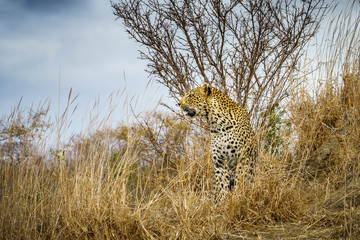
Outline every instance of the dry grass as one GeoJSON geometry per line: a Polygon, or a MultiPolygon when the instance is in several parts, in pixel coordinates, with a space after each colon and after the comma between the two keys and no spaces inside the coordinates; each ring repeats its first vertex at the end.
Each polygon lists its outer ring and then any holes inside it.
{"type": "MultiPolygon", "coordinates": [[[[360,141],[359,111],[360,107],[360,84],[359,69],[352,68],[351,74],[346,75],[345,82],[352,85],[349,89],[346,84],[337,89],[328,86],[322,87],[314,98],[304,94],[295,101],[290,109],[296,137],[286,139],[294,142],[280,154],[272,154],[261,147],[259,161],[254,182],[240,181],[238,188],[226,201],[217,206],[208,198],[212,188],[212,168],[210,160],[208,135],[204,130],[170,115],[153,114],[143,119],[137,124],[120,126],[116,129],[104,128],[77,137],[55,150],[48,157],[42,148],[47,140],[45,125],[53,132],[52,125],[38,124],[45,131],[21,131],[21,117],[8,119],[8,138],[3,140],[9,147],[15,140],[23,143],[20,153],[11,152],[16,148],[2,148],[0,155],[2,160],[0,173],[1,181],[1,238],[6,239],[244,239],[267,239],[292,238],[301,239],[326,237],[355,239],[359,237],[360,207],[359,163],[360,141]],[[339,140],[324,158],[318,152],[332,135],[339,140]]],[[[31,129],[32,121],[28,122],[23,129],[31,129]]]]}
{"type": "Polygon", "coordinates": [[[212,175],[209,152],[203,149],[209,149],[208,138],[190,129],[188,124],[171,118],[157,115],[149,117],[154,123],[147,121],[147,125],[137,125],[132,128],[122,127],[114,131],[100,131],[88,137],[80,137],[66,148],[52,153],[50,159],[36,151],[27,156],[28,149],[23,149],[20,161],[16,162],[10,159],[8,152],[2,151],[1,184],[1,208],[2,238],[7,239],[46,239],[50,238],[69,239],[87,238],[100,239],[174,239],[179,238],[202,239],[224,238],[239,235],[243,229],[246,232],[253,228],[262,227],[282,221],[287,222],[295,220],[304,215],[303,204],[301,192],[297,191],[298,180],[286,173],[285,164],[270,168],[271,156],[264,156],[253,184],[240,183],[239,190],[220,206],[215,206],[208,198],[212,175]],[[158,125],[159,132],[150,132],[149,128],[158,125]],[[166,142],[161,149],[156,149],[155,143],[166,142]],[[171,150],[165,145],[171,145],[171,150]]]}
{"type": "Polygon", "coordinates": [[[287,109],[292,125],[292,135],[283,137],[282,153],[270,153],[260,140],[260,155],[253,183],[241,180],[238,187],[223,203],[216,205],[209,199],[212,187],[212,170],[209,138],[206,130],[176,116],[155,113],[142,118],[138,123],[125,124],[115,129],[106,127],[108,116],[103,119],[101,126],[90,128],[84,133],[49,150],[45,147],[52,141],[51,133],[60,136],[67,130],[63,121],[67,113],[55,123],[47,119],[48,107],[40,107],[26,115],[18,106],[9,117],[1,121],[0,176],[0,239],[321,239],[360,239],[360,74],[359,49],[348,48],[345,64],[341,65],[342,78],[336,78],[332,68],[323,84],[318,84],[312,94],[304,88],[299,88],[293,93],[287,109]]]}
{"type": "MultiPolygon", "coordinates": [[[[45,157],[37,146],[43,146],[42,141],[48,140],[40,135],[31,142],[36,143],[35,147],[29,143],[23,147],[18,162],[10,158],[9,148],[3,148],[1,152],[1,233],[4,239],[213,239],[304,238],[326,235],[353,237],[359,236],[359,185],[354,183],[359,182],[359,148],[353,140],[359,129],[352,131],[349,136],[344,136],[337,158],[328,170],[329,174],[325,182],[317,178],[309,180],[306,174],[307,164],[295,164],[294,161],[306,162],[302,155],[287,152],[274,156],[262,149],[254,182],[241,181],[237,190],[222,204],[215,206],[208,197],[211,190],[212,168],[210,161],[208,135],[192,128],[188,123],[169,116],[151,115],[140,124],[120,127],[114,130],[103,129],[83,137],[78,137],[60,150],[53,150],[50,157],[45,157]]],[[[304,148],[299,138],[299,148],[304,148]]],[[[20,137],[24,140],[32,134],[20,137]]],[[[18,121],[14,119],[9,123],[18,121]]]]}

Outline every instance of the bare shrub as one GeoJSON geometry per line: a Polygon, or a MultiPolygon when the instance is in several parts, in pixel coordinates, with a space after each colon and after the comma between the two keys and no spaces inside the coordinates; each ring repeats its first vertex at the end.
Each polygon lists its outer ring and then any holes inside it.
{"type": "Polygon", "coordinates": [[[323,1],[231,1],[227,3],[215,0],[179,1],[162,1],[120,0],[112,2],[112,7],[116,16],[123,21],[126,30],[133,39],[145,48],[140,51],[142,59],[148,62],[148,72],[160,83],[168,88],[171,96],[176,99],[180,99],[188,90],[204,82],[218,88],[234,99],[241,105],[248,108],[257,126],[263,124],[265,117],[260,117],[260,112],[265,112],[265,116],[288,95],[288,90],[294,87],[297,64],[304,52],[304,47],[317,31],[327,7],[323,1]]]}

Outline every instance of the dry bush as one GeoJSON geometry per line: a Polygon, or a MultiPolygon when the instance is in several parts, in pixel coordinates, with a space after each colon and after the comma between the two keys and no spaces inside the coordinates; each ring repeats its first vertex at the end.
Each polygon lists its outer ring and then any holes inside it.
{"type": "MultiPolygon", "coordinates": [[[[344,79],[347,84],[332,87],[320,86],[317,95],[310,101],[308,97],[294,99],[292,116],[295,138],[284,134],[282,141],[292,143],[282,146],[282,152],[268,151],[265,143],[260,142],[259,157],[255,176],[252,182],[241,176],[237,189],[222,203],[217,205],[209,199],[212,191],[212,164],[210,158],[210,144],[207,131],[202,127],[172,115],[154,113],[138,119],[137,123],[120,125],[117,129],[101,127],[79,135],[68,142],[44,154],[42,148],[49,139],[44,131],[36,135],[21,135],[21,139],[32,138],[34,152],[22,151],[21,161],[14,162],[5,157],[12,155],[10,148],[2,148],[0,153],[1,161],[0,178],[1,238],[6,239],[235,239],[242,238],[255,239],[304,238],[329,236],[333,238],[356,238],[359,234],[359,129],[359,68],[352,67],[344,79]],[[339,150],[331,165],[326,164],[326,178],[308,179],[306,173],[310,157],[325,143],[332,133],[339,139],[339,150]],[[307,99],[307,108],[302,107],[307,99]],[[305,139],[314,139],[309,144],[305,139]],[[301,155],[300,150],[309,154],[301,155]]],[[[22,121],[9,118],[10,126],[22,121]]]]}
{"type": "Polygon", "coordinates": [[[317,88],[314,95],[300,93],[290,107],[296,135],[295,154],[293,159],[295,167],[304,173],[304,188],[313,194],[311,210],[318,213],[308,215],[312,220],[316,219],[316,226],[324,228],[332,227],[331,238],[345,238],[356,239],[360,234],[360,151],[360,94],[359,90],[360,84],[360,75],[359,60],[357,59],[351,68],[345,69],[341,83],[329,80],[317,88]]]}
{"type": "Polygon", "coordinates": [[[134,0],[118,0],[110,2],[115,16],[121,20],[128,34],[133,40],[141,45],[140,55],[148,64],[147,70],[155,80],[169,89],[170,96],[178,100],[190,89],[200,85],[204,82],[218,88],[231,97],[239,104],[248,109],[255,125],[260,126],[264,123],[264,118],[259,115],[264,111],[267,116],[275,105],[280,103],[288,95],[288,91],[294,86],[297,65],[304,53],[304,47],[316,33],[323,18],[328,8],[328,4],[324,0],[302,1],[285,0],[281,1],[261,0],[228,1],[208,0],[185,1],[134,0]]]}
{"type": "MultiPolygon", "coordinates": [[[[175,116],[156,113],[140,118],[137,123],[120,125],[117,129],[102,127],[79,135],[67,143],[49,151],[47,156],[40,147],[48,140],[45,130],[37,135],[21,135],[22,139],[31,138],[36,151],[22,151],[21,161],[14,162],[5,157],[11,155],[10,148],[2,148],[0,176],[1,180],[1,238],[6,239],[207,239],[266,238],[297,237],[304,234],[308,237],[320,237],[324,233],[336,236],[357,236],[358,206],[358,186],[352,180],[360,180],[354,174],[358,170],[357,139],[358,129],[355,111],[342,111],[344,116],[350,116],[344,124],[349,127],[341,146],[347,146],[339,151],[344,160],[339,159],[338,168],[330,168],[338,177],[331,178],[325,186],[316,181],[304,181],[303,168],[292,163],[299,158],[291,151],[294,144],[284,145],[281,152],[267,151],[266,144],[260,143],[259,158],[254,179],[250,183],[243,175],[236,190],[222,203],[217,205],[209,199],[212,191],[213,174],[208,133],[204,128],[175,116]],[[347,182],[335,185],[335,179],[347,182]]],[[[351,102],[347,108],[357,108],[359,93],[353,91],[345,96],[346,87],[342,87],[338,96],[340,102],[351,102]]],[[[346,80],[357,79],[358,73],[353,72],[346,80]]],[[[8,124],[13,127],[17,120],[9,118],[8,124]]],[[[304,132],[298,132],[299,146],[302,146],[301,137],[304,132]]],[[[294,140],[288,135],[284,142],[294,140]]],[[[304,116],[303,108],[298,116],[304,116]]],[[[332,103],[334,110],[339,106],[332,103]]]]}
{"type": "MultiPolygon", "coordinates": [[[[310,202],[311,213],[305,217],[316,223],[312,227],[328,229],[329,238],[338,238],[357,239],[360,235],[360,129],[360,88],[359,27],[358,13],[355,17],[349,14],[337,18],[338,22],[333,26],[332,37],[325,48],[329,51],[325,55],[329,57],[318,70],[319,74],[318,79],[325,79],[322,81],[318,80],[319,84],[314,84],[313,92],[301,88],[293,97],[289,104],[294,130],[296,134],[295,138],[293,166],[304,173],[304,188],[313,195],[310,202]]],[[[356,7],[355,1],[351,7],[356,7]]]]}
{"type": "MultiPolygon", "coordinates": [[[[1,213],[2,239],[89,239],[221,239],[248,233],[249,229],[276,223],[280,221],[293,221],[307,213],[302,195],[298,190],[300,181],[286,173],[286,165],[265,151],[252,184],[244,180],[240,182],[238,190],[232,194],[226,202],[216,206],[209,198],[212,187],[212,166],[210,158],[210,144],[206,132],[197,126],[171,116],[153,114],[128,127],[124,125],[114,130],[105,128],[78,136],[68,143],[50,151],[50,156],[41,158],[35,162],[28,158],[15,164],[2,157],[10,150],[1,151],[1,213]]],[[[45,140],[40,134],[37,143],[45,140]]]]}

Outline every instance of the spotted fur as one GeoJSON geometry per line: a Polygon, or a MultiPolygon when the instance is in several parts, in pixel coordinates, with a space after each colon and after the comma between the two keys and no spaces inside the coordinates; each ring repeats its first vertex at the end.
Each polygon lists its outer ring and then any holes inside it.
{"type": "Polygon", "coordinates": [[[188,117],[192,117],[201,116],[206,118],[210,126],[211,135],[212,159],[214,165],[216,201],[222,201],[229,191],[237,184],[239,171],[240,169],[244,169],[252,175],[257,153],[253,129],[252,129],[247,111],[219,90],[206,84],[202,86],[191,90],[179,101],[179,105],[188,117]]]}

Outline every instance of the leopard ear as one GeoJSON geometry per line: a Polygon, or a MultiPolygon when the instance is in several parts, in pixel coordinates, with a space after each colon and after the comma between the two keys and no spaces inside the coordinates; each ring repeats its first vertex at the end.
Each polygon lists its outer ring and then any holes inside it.
{"type": "Polygon", "coordinates": [[[202,87],[202,90],[204,95],[209,96],[211,95],[211,87],[206,83],[204,83],[202,87]]]}

